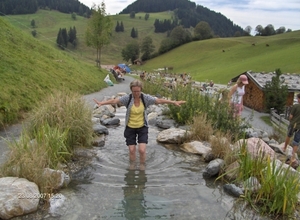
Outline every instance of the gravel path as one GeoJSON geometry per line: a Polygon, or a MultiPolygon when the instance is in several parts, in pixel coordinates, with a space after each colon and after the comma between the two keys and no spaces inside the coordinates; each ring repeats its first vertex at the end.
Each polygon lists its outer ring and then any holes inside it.
{"type": "Polygon", "coordinates": [[[129,93],[130,91],[130,82],[135,79],[134,78],[127,74],[124,76],[125,80],[117,84],[114,84],[114,86],[109,86],[97,92],[90,94],[84,96],[84,98],[91,107],[92,107],[96,104],[95,103],[93,100],[94,98],[100,101],[101,101],[107,96],[111,97],[111,96],[115,95],[120,92],[124,92],[129,93]]]}

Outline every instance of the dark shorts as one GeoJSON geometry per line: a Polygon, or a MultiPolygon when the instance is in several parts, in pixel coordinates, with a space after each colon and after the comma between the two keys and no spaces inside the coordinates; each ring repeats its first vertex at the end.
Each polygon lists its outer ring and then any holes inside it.
{"type": "Polygon", "coordinates": [[[295,132],[294,139],[292,143],[293,146],[299,146],[300,138],[300,130],[296,130],[295,132]]]}
{"type": "Polygon", "coordinates": [[[295,131],[296,132],[297,131],[293,126],[289,125],[288,128],[287,136],[290,137],[292,137],[295,131]]]}
{"type": "Polygon", "coordinates": [[[127,126],[126,127],[124,132],[124,136],[126,139],[126,144],[127,146],[131,145],[135,145],[138,143],[148,143],[148,127],[144,126],[140,128],[131,128],[127,126]]]}

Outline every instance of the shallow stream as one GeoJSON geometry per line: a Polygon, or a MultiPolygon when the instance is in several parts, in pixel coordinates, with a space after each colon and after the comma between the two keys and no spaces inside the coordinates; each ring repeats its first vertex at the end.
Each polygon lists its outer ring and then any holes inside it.
{"type": "Polygon", "coordinates": [[[156,138],[159,131],[157,127],[150,127],[149,132],[149,142],[147,146],[147,153],[145,170],[139,170],[139,162],[130,167],[127,147],[123,136],[125,109],[120,107],[116,114],[121,120],[121,126],[109,129],[109,134],[106,139],[105,146],[97,149],[97,157],[93,160],[91,165],[73,177],[72,183],[68,188],[61,191],[68,199],[68,205],[61,219],[126,219],[130,220],[145,219],[178,219],[182,220],[187,219],[248,219],[239,212],[233,211],[233,204],[235,199],[223,192],[221,184],[216,183],[212,180],[204,180],[201,173],[207,164],[202,161],[200,156],[185,153],[173,147],[166,147],[156,142],[156,138]]]}
{"type": "MultiPolygon", "coordinates": [[[[236,205],[236,199],[228,195],[223,191],[222,184],[214,181],[203,179],[202,172],[207,164],[203,162],[200,156],[186,153],[173,146],[159,144],[155,139],[160,131],[157,127],[151,126],[149,130],[149,141],[147,148],[146,166],[144,170],[140,170],[139,162],[130,167],[128,151],[123,134],[124,128],[125,108],[118,108],[116,114],[121,120],[121,126],[109,128],[109,133],[106,137],[105,146],[100,148],[95,148],[97,156],[92,159],[91,164],[72,176],[72,181],[68,187],[60,191],[67,199],[60,213],[61,217],[52,217],[46,212],[40,212],[30,215],[13,218],[14,219],[59,219],[63,220],[88,219],[136,220],[143,219],[175,219],[182,220],[201,219],[205,220],[230,219],[234,220],[249,219],[269,219],[258,216],[242,206],[236,205]]],[[[16,137],[20,132],[20,125],[18,129],[14,128],[14,132],[9,134],[16,137]]],[[[2,162],[7,152],[7,148],[1,158],[2,162]]]]}

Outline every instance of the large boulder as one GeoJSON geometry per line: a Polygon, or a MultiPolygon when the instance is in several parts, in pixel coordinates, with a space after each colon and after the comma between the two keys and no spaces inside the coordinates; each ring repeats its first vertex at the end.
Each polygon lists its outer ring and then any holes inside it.
{"type": "Polygon", "coordinates": [[[276,159],[276,155],[274,150],[266,143],[262,140],[262,139],[253,137],[251,138],[245,139],[241,139],[237,141],[234,145],[234,147],[239,148],[241,148],[245,143],[247,151],[253,158],[256,158],[260,156],[266,157],[269,156],[271,160],[272,160],[276,159]]]}
{"type": "Polygon", "coordinates": [[[160,132],[157,137],[157,141],[163,143],[179,144],[183,143],[183,139],[187,136],[185,135],[189,135],[189,132],[185,130],[177,128],[169,128],[171,129],[167,129],[160,132]]]}
{"type": "Polygon", "coordinates": [[[9,219],[13,217],[28,214],[37,210],[40,198],[40,193],[38,187],[35,183],[31,182],[24,178],[12,177],[4,177],[0,179],[0,219],[9,219]]]}
{"type": "Polygon", "coordinates": [[[204,145],[202,142],[198,141],[192,141],[194,142],[185,143],[180,146],[181,149],[186,152],[201,155],[205,155],[211,152],[211,148],[204,145]]]}

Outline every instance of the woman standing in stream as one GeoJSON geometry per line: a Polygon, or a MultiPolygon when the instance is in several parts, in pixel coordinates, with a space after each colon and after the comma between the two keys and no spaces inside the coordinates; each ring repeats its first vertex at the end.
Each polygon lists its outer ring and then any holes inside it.
{"type": "Polygon", "coordinates": [[[130,83],[131,94],[128,94],[119,98],[109,100],[101,102],[95,99],[94,100],[98,106],[112,104],[121,104],[127,107],[125,122],[125,126],[124,136],[126,140],[126,144],[129,149],[129,157],[131,162],[134,162],[136,159],[136,149],[137,143],[140,157],[140,164],[142,167],[145,163],[146,155],[146,146],[148,142],[148,118],[146,113],[146,109],[151,105],[156,104],[171,104],[179,106],[187,101],[175,101],[166,99],[158,98],[142,92],[143,85],[140,80],[135,80],[130,83]]]}

